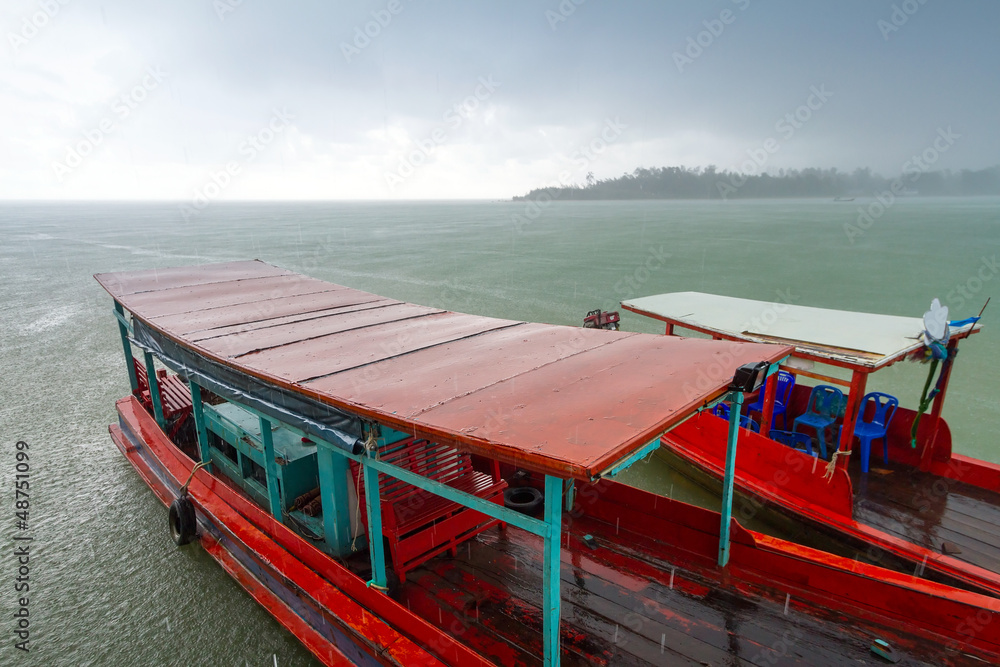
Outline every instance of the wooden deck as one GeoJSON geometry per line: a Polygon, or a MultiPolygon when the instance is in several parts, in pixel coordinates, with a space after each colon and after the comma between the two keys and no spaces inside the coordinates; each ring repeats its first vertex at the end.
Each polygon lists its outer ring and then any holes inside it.
{"type": "Polygon", "coordinates": [[[882,472],[881,452],[873,453],[873,470],[865,476],[856,465],[850,469],[854,491],[854,516],[855,520],[939,553],[947,553],[958,559],[994,572],[1000,572],[1000,493],[923,472],[904,465],[890,462],[887,473],[882,472]]]}
{"type": "MultiPolygon", "coordinates": [[[[562,660],[564,665],[736,665],[740,666],[882,664],[868,649],[874,636],[892,637],[835,614],[811,616],[792,606],[786,615],[783,595],[763,596],[724,585],[658,559],[656,542],[585,516],[575,520],[562,550],[562,660]],[[585,534],[594,535],[599,546],[593,550],[582,541],[585,534]]],[[[542,570],[542,540],[509,525],[504,531],[494,529],[481,534],[459,549],[458,557],[437,557],[411,572],[396,598],[413,612],[443,628],[486,657],[506,665],[541,665],[542,615],[540,610],[542,570]]],[[[918,640],[900,665],[939,664],[939,646],[922,646],[918,640]]]]}

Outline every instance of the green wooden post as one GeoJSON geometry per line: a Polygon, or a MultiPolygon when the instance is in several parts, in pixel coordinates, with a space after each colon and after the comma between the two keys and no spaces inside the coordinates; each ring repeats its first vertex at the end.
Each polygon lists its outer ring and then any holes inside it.
{"type": "Polygon", "coordinates": [[[159,389],[152,354],[146,350],[144,353],[144,359],[147,375],[151,400],[153,404],[155,419],[161,429],[166,429],[166,422],[164,417],[159,389]]]}
{"type": "Polygon", "coordinates": [[[263,445],[268,494],[271,513],[279,522],[283,520],[278,481],[278,466],[275,460],[275,454],[271,426],[271,422],[262,416],[259,419],[261,434],[261,441],[263,445]]]}
{"type": "Polygon", "coordinates": [[[546,667],[558,667],[561,658],[560,639],[560,609],[561,597],[560,590],[562,495],[563,481],[557,477],[546,475],[545,482],[544,519],[547,529],[544,542],[543,579],[543,663],[546,667]]]}
{"type": "Polygon", "coordinates": [[[365,490],[366,508],[368,519],[368,539],[372,570],[372,579],[368,584],[383,587],[387,585],[384,547],[382,536],[381,505],[380,490],[378,479],[378,471],[368,464],[370,457],[364,454],[361,458],[363,469],[365,490]]]}
{"type": "Polygon", "coordinates": [[[317,458],[325,538],[326,543],[336,555],[344,557],[350,554],[351,538],[350,507],[348,499],[348,467],[347,458],[332,451],[330,446],[323,443],[317,443],[317,458]]]}
{"type": "Polygon", "coordinates": [[[209,464],[205,467],[211,472],[211,457],[206,426],[200,385],[193,381],[189,381],[189,385],[192,399],[192,414],[195,424],[198,443],[200,452],[201,462],[209,464]]]}
{"type": "Polygon", "coordinates": [[[725,474],[723,482],[723,492],[718,563],[720,567],[725,567],[729,561],[730,533],[730,523],[731,519],[737,445],[740,417],[744,396],[742,392],[734,391],[729,416],[729,430],[725,474]]]}
{"type": "Polygon", "coordinates": [[[132,351],[128,336],[128,329],[125,322],[125,318],[123,306],[119,302],[115,301],[115,311],[117,312],[119,328],[121,337],[132,394],[138,390],[138,381],[135,370],[132,351]]]}

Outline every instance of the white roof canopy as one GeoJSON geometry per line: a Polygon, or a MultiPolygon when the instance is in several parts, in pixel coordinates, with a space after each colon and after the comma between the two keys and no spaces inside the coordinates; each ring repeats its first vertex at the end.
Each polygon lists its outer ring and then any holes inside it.
{"type": "MultiPolygon", "coordinates": [[[[644,297],[623,301],[621,306],[630,311],[684,327],[729,339],[790,344],[796,347],[795,356],[844,366],[876,369],[895,361],[923,345],[919,335],[925,330],[922,318],[852,312],[736,298],[695,292],[679,292],[644,297]]],[[[952,339],[969,331],[972,325],[951,329],[952,339]]]]}

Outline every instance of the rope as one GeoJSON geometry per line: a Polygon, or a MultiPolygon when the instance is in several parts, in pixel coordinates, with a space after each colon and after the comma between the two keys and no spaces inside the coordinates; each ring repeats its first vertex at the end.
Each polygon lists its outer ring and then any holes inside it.
{"type": "MultiPolygon", "coordinates": [[[[369,429],[366,439],[363,445],[366,454],[370,454],[374,451],[374,458],[378,459],[378,443],[374,433],[374,429],[369,429]]],[[[355,521],[355,525],[360,527],[360,488],[362,483],[363,471],[363,464],[355,486],[356,496],[355,521]]],[[[352,553],[357,551],[356,542],[360,532],[359,530],[353,537],[351,544],[351,549],[352,553]]]]}
{"type": "Polygon", "coordinates": [[[367,587],[375,589],[387,593],[390,589],[386,586],[382,586],[374,583],[374,581],[367,581],[367,587]]]}
{"type": "MultiPolygon", "coordinates": [[[[921,417],[930,406],[935,394],[937,393],[937,389],[929,395],[929,390],[938,366],[939,360],[935,358],[932,362],[930,368],[921,396],[917,412],[911,427],[911,438],[910,442],[911,448],[916,448],[916,439],[917,431],[921,417]]],[[[946,366],[942,368],[942,378],[944,373],[946,366]]],[[[946,360],[946,365],[948,364],[948,360],[946,360]]],[[[947,358],[950,359],[951,355],[947,358]]]]}
{"type": "Polygon", "coordinates": [[[181,488],[180,491],[180,496],[186,496],[188,488],[196,473],[200,469],[206,467],[211,464],[209,462],[200,462],[194,466],[187,480],[181,488]]]}
{"type": "Polygon", "coordinates": [[[846,450],[842,451],[838,449],[834,451],[832,456],[826,467],[823,477],[825,481],[832,481],[832,479],[836,469],[836,463],[839,456],[849,456],[852,452],[852,450],[846,450]]]}

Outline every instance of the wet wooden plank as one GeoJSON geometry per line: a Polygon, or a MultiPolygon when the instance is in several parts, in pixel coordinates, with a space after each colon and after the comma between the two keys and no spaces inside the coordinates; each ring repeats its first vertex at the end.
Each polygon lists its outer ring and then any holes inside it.
{"type": "Polygon", "coordinates": [[[439,353],[431,348],[440,344],[521,324],[517,322],[446,312],[346,332],[246,355],[239,360],[244,366],[297,382],[307,382],[324,376],[409,353],[425,352],[425,359],[434,359],[439,353]]]}
{"type": "Polygon", "coordinates": [[[1000,570],[1000,494],[896,464],[888,475],[854,473],[855,520],[940,553],[943,541],[959,546],[962,552],[951,556],[995,572],[1000,570]]]}
{"type": "MultiPolygon", "coordinates": [[[[722,664],[731,661],[728,634],[722,629],[696,623],[697,619],[681,619],[674,610],[662,617],[678,623],[667,623],[639,605],[637,600],[645,595],[643,588],[629,592],[616,591],[608,599],[599,593],[608,594],[610,585],[587,572],[571,565],[566,559],[562,571],[563,621],[573,627],[575,633],[587,634],[601,643],[614,664],[628,658],[643,664],[683,663],[700,664],[722,664]],[[706,634],[712,635],[706,642],[706,634]]],[[[466,577],[454,572],[444,574],[451,585],[464,587],[474,580],[507,591],[509,595],[527,600],[541,600],[541,566],[533,549],[516,549],[517,556],[508,550],[499,551],[489,546],[490,536],[485,535],[478,554],[468,561],[472,570],[466,577]]],[[[738,664],[752,664],[738,659],[738,664]]]]}
{"type": "Polygon", "coordinates": [[[470,598],[463,599],[461,595],[449,595],[447,601],[437,594],[439,590],[447,590],[440,585],[440,579],[419,568],[412,572],[406,583],[400,587],[399,602],[418,615],[446,630],[453,636],[461,638],[463,643],[500,665],[541,665],[541,658],[527,651],[523,645],[491,630],[480,623],[474,616],[464,613],[470,598]]]}
{"type": "Polygon", "coordinates": [[[391,403],[398,414],[414,417],[433,407],[518,376],[550,363],[607,343],[607,337],[593,334],[593,330],[528,323],[520,326],[494,332],[487,336],[477,336],[443,344],[437,348],[438,354],[431,358],[426,355],[405,355],[381,362],[378,366],[378,377],[372,377],[367,367],[346,371],[309,383],[316,390],[348,398],[355,402],[374,407],[380,407],[391,403]],[[406,378],[406,392],[398,392],[390,378],[406,378]],[[469,359],[491,358],[490,364],[472,364],[469,359]]]}
{"type": "Polygon", "coordinates": [[[405,303],[401,303],[378,308],[339,312],[289,323],[270,326],[254,330],[253,336],[243,331],[200,341],[199,347],[217,355],[236,358],[249,353],[273,349],[343,332],[359,330],[377,325],[406,320],[426,315],[445,312],[438,309],[405,303]]]}
{"type": "Polygon", "coordinates": [[[332,286],[329,290],[292,296],[287,295],[264,299],[252,304],[240,303],[192,312],[156,317],[151,320],[156,326],[193,341],[210,338],[217,333],[222,334],[244,331],[250,332],[260,327],[265,327],[281,318],[309,318],[319,311],[367,304],[379,301],[382,297],[350,289],[332,286]]]}
{"type": "Polygon", "coordinates": [[[213,283],[256,278],[289,275],[293,272],[256,260],[195,266],[160,268],[146,270],[97,274],[96,279],[114,296],[120,296],[142,292],[213,283]]]}
{"type": "MultiPolygon", "coordinates": [[[[602,541],[602,547],[592,551],[578,539],[570,547],[563,560],[563,586],[574,586],[577,590],[563,596],[573,603],[605,615],[622,638],[629,637],[627,645],[641,657],[658,662],[660,638],[675,651],[700,663],[761,665],[786,664],[791,665],[840,664],[851,650],[837,635],[820,631],[801,615],[788,616],[730,591],[704,587],[689,580],[690,574],[678,569],[674,574],[674,589],[669,588],[669,572],[662,571],[619,551],[613,540],[602,541]]],[[[515,545],[484,532],[480,543],[496,542],[484,563],[499,573],[509,573],[511,569],[503,554],[517,555],[520,569],[530,568],[536,577],[541,577],[541,563],[533,536],[524,535],[524,544],[515,545]]],[[[530,590],[516,590],[518,594],[531,594],[530,590]]],[[[855,647],[852,653],[864,654],[855,647]]],[[[479,576],[487,575],[484,567],[479,576]]]]}
{"type": "Polygon", "coordinates": [[[148,319],[207,310],[228,306],[246,304],[252,313],[263,312],[259,302],[331,290],[332,286],[323,281],[292,274],[186,286],[138,293],[120,297],[121,301],[126,308],[148,319]]]}

